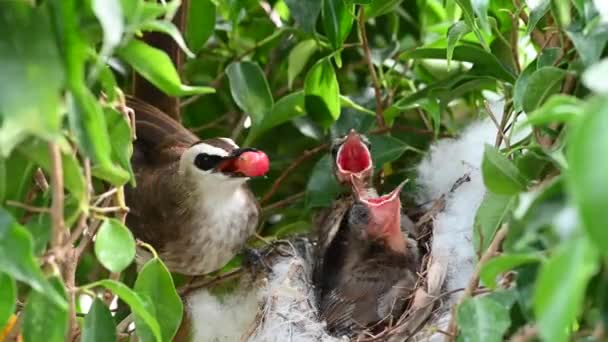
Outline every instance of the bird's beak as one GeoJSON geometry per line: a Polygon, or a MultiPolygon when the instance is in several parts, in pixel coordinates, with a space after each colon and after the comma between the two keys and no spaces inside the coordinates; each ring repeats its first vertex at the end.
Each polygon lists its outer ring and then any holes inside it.
{"type": "Polygon", "coordinates": [[[405,252],[405,243],[401,231],[401,211],[400,192],[407,181],[406,179],[388,194],[377,197],[372,197],[368,196],[364,189],[355,186],[354,188],[357,199],[368,207],[371,214],[371,219],[368,228],[368,235],[372,238],[382,240],[391,248],[396,251],[401,252],[405,252]]]}
{"type": "Polygon", "coordinates": [[[269,169],[269,160],[267,155],[262,151],[251,148],[244,148],[240,149],[235,149],[228,157],[224,158],[214,170],[233,177],[256,177],[265,175],[269,169]]]}
{"type": "Polygon", "coordinates": [[[360,135],[356,131],[351,130],[338,150],[336,158],[337,176],[340,182],[347,182],[351,180],[351,175],[356,175],[363,179],[365,179],[372,175],[372,163],[371,154],[367,146],[363,141],[360,135]]]}

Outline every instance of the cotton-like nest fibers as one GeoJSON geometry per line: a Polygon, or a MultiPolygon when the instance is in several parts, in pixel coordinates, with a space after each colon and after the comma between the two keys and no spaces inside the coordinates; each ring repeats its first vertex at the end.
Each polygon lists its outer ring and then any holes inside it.
{"type": "MultiPolygon", "coordinates": [[[[434,216],[430,253],[422,273],[423,279],[410,306],[398,324],[385,331],[377,340],[400,341],[410,338],[414,341],[443,341],[445,336],[437,332],[437,328],[442,330],[446,329],[451,316],[450,309],[462,294],[457,290],[465,287],[472,274],[476,260],[473,244],[473,227],[475,214],[486,192],[480,169],[485,142],[493,145],[497,130],[490,118],[471,124],[458,139],[444,139],[437,141],[417,168],[419,189],[415,195],[419,203],[429,203],[426,209],[430,210],[435,200],[443,198],[445,207],[434,216]]],[[[345,341],[326,334],[324,323],[317,320],[314,290],[311,283],[312,260],[311,256],[312,244],[298,243],[298,252],[287,256],[274,256],[265,262],[271,267],[271,272],[254,282],[242,282],[240,289],[220,300],[203,289],[187,297],[187,304],[193,323],[193,340],[198,342],[239,341],[267,342],[272,341],[345,341]]],[[[500,105],[493,104],[495,115],[501,112],[500,105]]]]}

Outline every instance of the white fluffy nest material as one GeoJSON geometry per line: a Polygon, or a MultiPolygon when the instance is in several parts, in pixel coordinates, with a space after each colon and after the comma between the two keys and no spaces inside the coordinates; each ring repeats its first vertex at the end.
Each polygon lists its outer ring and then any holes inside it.
{"type": "MultiPolygon", "coordinates": [[[[362,338],[367,341],[443,341],[445,337],[439,330],[446,330],[451,317],[451,308],[456,303],[473,272],[476,260],[473,244],[473,229],[475,214],[485,194],[485,189],[480,170],[485,142],[493,145],[497,130],[491,120],[487,119],[471,124],[458,139],[442,139],[432,146],[428,155],[417,168],[419,189],[417,195],[418,203],[425,203],[427,214],[418,219],[419,223],[426,220],[432,230],[432,239],[425,241],[431,252],[427,254],[420,284],[407,310],[399,320],[378,335],[362,338]]],[[[202,289],[186,298],[192,319],[194,341],[201,342],[230,341],[265,342],[280,341],[346,341],[328,335],[316,314],[314,289],[311,283],[312,262],[311,251],[313,246],[304,239],[299,239],[288,246],[280,246],[284,252],[287,248],[291,252],[281,256],[275,253],[265,261],[272,270],[255,282],[241,282],[241,289],[221,300],[202,289]]],[[[490,104],[496,116],[500,116],[502,104],[490,104]]]]}

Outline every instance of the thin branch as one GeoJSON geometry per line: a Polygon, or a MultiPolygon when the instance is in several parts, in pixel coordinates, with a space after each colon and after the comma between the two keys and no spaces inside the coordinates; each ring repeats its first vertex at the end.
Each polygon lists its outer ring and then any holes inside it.
{"type": "Polygon", "coordinates": [[[505,120],[505,115],[503,115],[502,122],[503,123],[499,123],[497,119],[489,106],[487,101],[484,101],[484,106],[488,114],[492,121],[495,125],[497,129],[497,137],[495,143],[495,147],[498,148],[500,147],[501,141],[504,141],[507,148],[508,149],[510,150],[510,145],[509,138],[503,133],[505,120]]]}
{"type": "Polygon", "coordinates": [[[381,128],[385,127],[386,125],[383,114],[383,105],[381,89],[379,81],[373,63],[371,56],[371,52],[368,43],[365,26],[365,14],[364,7],[361,6],[359,10],[358,23],[361,41],[364,53],[365,59],[366,60],[374,89],[376,102],[376,116],[377,126],[381,128]]]}
{"type": "Polygon", "coordinates": [[[285,169],[281,174],[275,181],[272,186],[270,190],[265,194],[260,202],[265,203],[276,193],[281,185],[289,175],[291,175],[296,168],[305,161],[328,148],[329,148],[329,144],[323,144],[309,150],[306,150],[285,169]]]}
{"type": "MultiPolygon", "coordinates": [[[[507,224],[503,224],[499,231],[495,235],[491,243],[482,256],[476,266],[473,274],[470,279],[469,283],[459,301],[458,306],[466,299],[472,296],[478,287],[480,278],[480,272],[483,265],[490,259],[495,256],[507,234],[509,229],[507,224]]],[[[448,327],[448,332],[453,336],[457,336],[456,315],[456,306],[452,308],[452,313],[448,327]]],[[[447,341],[453,341],[455,338],[448,338],[447,341]]]]}
{"type": "Polygon", "coordinates": [[[513,61],[515,68],[516,73],[519,74],[521,73],[521,68],[519,58],[519,19],[515,13],[509,13],[511,17],[512,25],[510,40],[511,49],[513,61]]]}
{"type": "MultiPolygon", "coordinates": [[[[56,143],[49,143],[48,147],[51,163],[51,176],[52,198],[51,215],[53,231],[51,242],[51,249],[58,252],[59,248],[63,246],[66,236],[66,232],[63,214],[64,200],[64,191],[63,174],[61,154],[59,147],[56,143]]],[[[63,255],[56,255],[61,263],[63,255]]]]}
{"type": "Polygon", "coordinates": [[[10,200],[6,200],[5,203],[8,206],[10,206],[24,209],[30,212],[39,213],[50,213],[51,211],[49,208],[32,206],[27,204],[16,201],[10,200]]]}
{"type": "Polygon", "coordinates": [[[271,204],[267,206],[262,208],[262,211],[265,213],[281,208],[299,200],[304,197],[306,193],[303,191],[298,193],[297,193],[288,197],[284,199],[271,204]]]}

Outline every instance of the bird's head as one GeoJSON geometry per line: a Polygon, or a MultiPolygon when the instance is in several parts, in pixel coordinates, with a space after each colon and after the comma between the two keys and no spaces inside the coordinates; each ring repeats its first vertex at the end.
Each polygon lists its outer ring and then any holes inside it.
{"type": "Polygon", "coordinates": [[[350,183],[352,174],[366,181],[373,175],[373,168],[369,142],[365,136],[358,134],[355,130],[351,130],[348,135],[333,142],[331,150],[333,159],[334,170],[336,177],[340,183],[350,183]]]}
{"type": "Polygon", "coordinates": [[[359,235],[360,238],[368,240],[381,242],[395,252],[405,253],[406,249],[405,240],[401,231],[401,211],[400,192],[406,181],[403,182],[389,193],[381,196],[370,196],[368,192],[362,187],[360,182],[354,181],[353,185],[356,201],[349,214],[349,223],[359,235]]]}
{"type": "Polygon", "coordinates": [[[227,182],[235,184],[241,184],[251,177],[256,177],[265,175],[269,169],[269,160],[267,156],[264,152],[251,148],[241,148],[230,139],[226,138],[214,138],[198,142],[189,147],[182,155],[180,162],[180,172],[190,175],[200,180],[204,180],[208,183],[216,182],[222,184],[227,182]]]}

